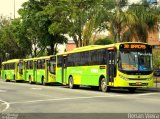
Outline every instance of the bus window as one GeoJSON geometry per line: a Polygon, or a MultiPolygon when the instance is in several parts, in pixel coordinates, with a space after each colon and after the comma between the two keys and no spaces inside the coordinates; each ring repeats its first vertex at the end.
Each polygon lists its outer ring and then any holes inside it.
{"type": "Polygon", "coordinates": [[[19,73],[22,74],[23,74],[23,63],[21,61],[19,64],[19,73]]]}
{"type": "Polygon", "coordinates": [[[55,74],[56,66],[56,65],[55,61],[52,61],[52,60],[48,63],[50,64],[49,67],[49,71],[54,74],[55,74]]]}

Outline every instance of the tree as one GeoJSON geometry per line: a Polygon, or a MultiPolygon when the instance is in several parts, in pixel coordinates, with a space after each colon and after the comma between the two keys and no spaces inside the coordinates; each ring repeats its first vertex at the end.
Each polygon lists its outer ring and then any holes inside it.
{"type": "MultiPolygon", "coordinates": [[[[38,12],[37,17],[37,21],[39,18],[39,23],[38,21],[40,31],[41,31],[39,35],[40,37],[40,43],[44,46],[50,46],[50,54],[56,53],[56,48],[57,44],[62,44],[67,42],[67,38],[63,35],[66,33],[67,30],[66,25],[63,21],[60,20],[64,20],[65,14],[61,14],[64,8],[63,5],[65,6],[65,4],[61,0],[56,2],[54,1],[49,1],[50,4],[46,4],[46,5],[43,10],[44,11],[38,12]],[[63,23],[64,25],[62,25],[63,23]]],[[[45,2],[45,0],[44,1],[42,0],[41,2],[45,2]]]]}
{"type": "Polygon", "coordinates": [[[91,9],[92,4],[96,2],[93,0],[60,0],[56,2],[54,0],[48,7],[48,8],[50,11],[50,16],[52,19],[53,24],[52,24],[50,28],[50,32],[54,33],[58,31],[62,32],[63,33],[69,34],[69,36],[73,39],[76,44],[77,47],[83,46],[83,41],[82,32],[85,25],[88,19],[89,14],[91,9]],[[55,29],[58,28],[60,29],[55,29]]]}
{"type": "Polygon", "coordinates": [[[142,0],[142,2],[141,3],[133,4],[129,7],[128,11],[133,12],[137,18],[137,20],[136,24],[128,24],[128,30],[125,31],[123,36],[126,42],[127,41],[133,41],[131,40],[135,39],[135,41],[147,42],[148,35],[151,31],[152,32],[158,31],[158,23],[159,9],[158,11],[157,7],[151,7],[146,1],[142,0]]]}
{"type": "Polygon", "coordinates": [[[13,26],[15,25],[12,25],[11,19],[8,19],[1,17],[1,21],[0,24],[1,22],[0,33],[0,49],[2,58],[1,61],[3,61],[7,59],[19,58],[23,58],[25,57],[25,53],[23,49],[23,47],[20,47],[14,35],[15,34],[13,30],[13,26]],[[6,22],[3,22],[4,21],[6,22]]]}
{"type": "Polygon", "coordinates": [[[12,20],[10,27],[11,25],[11,31],[13,34],[14,38],[16,41],[18,45],[21,49],[21,51],[23,51],[25,55],[26,56],[31,54],[32,52],[32,44],[30,40],[30,38],[29,40],[26,34],[26,30],[22,23],[22,20],[19,18],[12,20]]]}
{"type": "Polygon", "coordinates": [[[94,44],[97,45],[103,45],[112,44],[113,42],[113,40],[109,39],[111,38],[105,37],[107,38],[99,39],[97,41],[96,40],[94,44]]]}
{"type": "Polygon", "coordinates": [[[31,51],[32,57],[34,56],[35,58],[37,55],[37,51],[38,47],[37,47],[39,44],[39,35],[38,37],[39,30],[37,24],[38,22],[36,18],[37,18],[36,16],[37,12],[41,11],[43,10],[41,5],[39,1],[35,0],[30,0],[28,1],[24,3],[23,2],[22,8],[18,11],[20,15],[22,20],[23,28],[25,28],[27,38],[30,40],[32,46],[30,47],[34,48],[34,53],[33,55],[31,51]]]}
{"type": "MultiPolygon", "coordinates": [[[[57,43],[62,43],[66,42],[66,39],[62,33],[62,30],[59,29],[62,29],[58,26],[56,27],[57,24],[53,21],[51,16],[54,11],[51,11],[56,9],[56,5],[54,7],[52,3],[56,4],[56,2],[54,0],[54,2],[50,0],[29,0],[29,1],[24,3],[23,6],[23,8],[19,10],[20,15],[21,15],[23,26],[25,26],[27,35],[27,38],[30,39],[34,49],[34,57],[38,55],[39,55],[47,48],[45,47],[50,46],[51,51],[47,54],[53,54],[55,51],[55,47],[57,43]],[[41,49],[40,50],[37,54],[37,49],[41,49]],[[49,9],[47,8],[51,8],[51,10],[49,9]]],[[[57,12],[53,14],[56,15],[57,12]]]]}

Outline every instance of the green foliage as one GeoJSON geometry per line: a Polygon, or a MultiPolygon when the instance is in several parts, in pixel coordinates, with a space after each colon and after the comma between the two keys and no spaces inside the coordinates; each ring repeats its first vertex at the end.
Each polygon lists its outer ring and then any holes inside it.
{"type": "Polygon", "coordinates": [[[18,35],[17,32],[18,34],[16,27],[16,25],[14,24],[16,21],[17,20],[13,20],[12,23],[10,19],[7,19],[3,17],[1,17],[1,22],[2,20],[1,24],[0,35],[0,51],[1,61],[8,59],[19,58],[24,58],[25,56],[26,49],[25,51],[24,48],[19,45],[18,40],[17,38],[16,40],[16,35],[18,35]],[[15,31],[16,29],[16,33],[15,31]],[[3,22],[4,21],[6,22],[3,22]]]}
{"type": "Polygon", "coordinates": [[[160,57],[159,58],[160,54],[160,49],[159,48],[157,49],[153,49],[153,66],[156,68],[160,67],[160,59],[159,61],[160,57]]]}
{"type": "Polygon", "coordinates": [[[114,43],[113,40],[112,40],[109,38],[102,38],[104,39],[100,39],[96,40],[94,44],[97,45],[105,45],[114,43]]]}
{"type": "Polygon", "coordinates": [[[130,34],[129,39],[130,37],[130,41],[133,37],[136,41],[147,42],[148,34],[149,32],[153,32],[158,29],[157,24],[158,26],[157,21],[158,11],[157,7],[150,7],[148,3],[145,2],[147,1],[142,0],[142,2],[141,3],[133,4],[129,7],[128,11],[133,12],[137,18],[137,20],[136,24],[130,24],[128,25],[129,27],[128,31],[125,31],[129,33],[127,34],[130,34]]]}

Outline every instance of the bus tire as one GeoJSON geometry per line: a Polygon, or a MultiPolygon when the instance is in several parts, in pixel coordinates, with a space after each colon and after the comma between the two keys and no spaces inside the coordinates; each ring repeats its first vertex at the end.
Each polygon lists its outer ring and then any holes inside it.
{"type": "Polygon", "coordinates": [[[71,75],[69,78],[69,87],[70,89],[74,89],[79,88],[79,85],[75,85],[74,82],[73,77],[71,75]]]}
{"type": "Polygon", "coordinates": [[[128,91],[131,93],[135,93],[136,89],[137,88],[128,88],[128,91]]]}
{"type": "Polygon", "coordinates": [[[17,81],[15,77],[15,74],[13,77],[13,80],[16,84],[17,81]]]}
{"type": "Polygon", "coordinates": [[[106,92],[110,91],[110,87],[108,87],[106,83],[105,78],[102,78],[101,82],[100,83],[100,88],[102,92],[106,92]]]}
{"type": "Polygon", "coordinates": [[[44,80],[44,79],[43,75],[41,79],[41,84],[45,86],[46,84],[44,80]]]}
{"type": "Polygon", "coordinates": [[[74,84],[73,77],[71,75],[69,78],[69,88],[72,89],[74,88],[74,84]]]}
{"type": "Polygon", "coordinates": [[[29,84],[32,84],[32,79],[30,75],[29,78],[29,84]]]}
{"type": "Polygon", "coordinates": [[[7,80],[7,76],[5,74],[5,79],[4,80],[5,82],[9,82],[11,80],[7,80]]]}

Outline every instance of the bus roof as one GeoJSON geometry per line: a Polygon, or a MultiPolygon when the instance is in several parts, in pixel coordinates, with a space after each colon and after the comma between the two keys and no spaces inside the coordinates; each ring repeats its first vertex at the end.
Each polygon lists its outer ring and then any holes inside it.
{"type": "Polygon", "coordinates": [[[62,53],[56,55],[67,55],[67,54],[79,52],[92,50],[104,48],[110,48],[114,47],[119,48],[119,45],[124,44],[131,43],[135,44],[133,43],[138,44],[146,44],[147,46],[147,43],[139,42],[120,42],[122,43],[117,43],[106,45],[91,45],[82,47],[76,48],[74,50],[62,53]]]}
{"type": "Polygon", "coordinates": [[[51,55],[49,56],[45,56],[32,58],[24,59],[24,61],[36,60],[41,59],[50,59],[50,58],[55,56],[56,55],[51,55]]]}
{"type": "Polygon", "coordinates": [[[45,56],[33,58],[34,60],[45,59],[50,59],[51,57],[55,57],[55,55],[51,55],[49,56],[45,56]]]}
{"type": "Polygon", "coordinates": [[[66,55],[64,54],[68,55],[67,54],[79,52],[92,50],[96,49],[107,48],[111,47],[115,47],[115,44],[110,44],[112,45],[92,45],[83,47],[75,48],[75,49],[71,51],[58,54],[56,55],[66,55]]]}
{"type": "Polygon", "coordinates": [[[2,62],[2,64],[13,63],[18,62],[23,60],[21,59],[10,59],[12,60],[8,60],[4,62],[2,62]]]}

